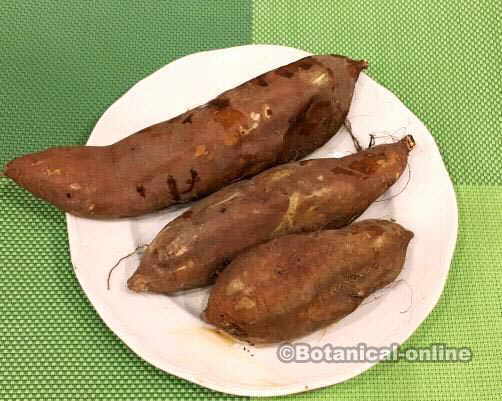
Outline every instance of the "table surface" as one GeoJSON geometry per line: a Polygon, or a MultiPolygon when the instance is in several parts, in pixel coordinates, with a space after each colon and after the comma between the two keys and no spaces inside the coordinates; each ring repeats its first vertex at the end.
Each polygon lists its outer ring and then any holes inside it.
{"type": "MultiPolygon", "coordinates": [[[[141,2],[25,1],[4,0],[0,4],[0,165],[21,154],[57,145],[84,143],[98,118],[114,100],[140,79],[178,57],[198,51],[252,43],[272,43],[301,48],[314,53],[338,53],[370,61],[368,74],[395,93],[427,125],[437,140],[455,186],[459,204],[460,229],[456,252],[445,291],[436,309],[406,343],[403,348],[442,343],[452,347],[470,347],[474,356],[470,363],[419,363],[403,362],[378,365],[349,382],[288,398],[348,400],[502,400],[502,155],[501,2],[460,0],[455,2],[396,0],[387,2],[262,0],[141,2]]],[[[217,393],[160,371],[135,356],[101,321],[78,285],[70,263],[64,214],[39,201],[7,180],[0,178],[0,399],[109,400],[244,398],[217,393]]]]}

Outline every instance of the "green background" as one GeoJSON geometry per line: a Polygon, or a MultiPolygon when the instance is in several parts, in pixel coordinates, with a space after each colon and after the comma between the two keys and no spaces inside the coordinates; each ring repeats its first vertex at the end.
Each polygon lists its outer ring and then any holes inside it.
{"type": "MultiPolygon", "coordinates": [[[[39,1],[20,2],[3,0],[0,6],[0,165],[21,154],[56,145],[84,142],[96,121],[111,103],[134,83],[174,59],[193,52],[250,43],[276,43],[300,48],[317,53],[339,53],[370,60],[369,74],[400,97],[430,129],[439,144],[457,192],[460,212],[459,240],[446,288],[438,306],[404,346],[425,346],[434,343],[471,347],[474,356],[471,364],[415,363],[380,364],[346,383],[288,398],[351,400],[502,400],[502,159],[502,92],[501,1],[492,1],[295,1],[289,0],[129,2],[39,1]]],[[[139,359],[103,324],[81,290],[70,265],[64,215],[4,179],[0,179],[0,399],[123,400],[242,398],[217,393],[161,372],[139,359]]]]}

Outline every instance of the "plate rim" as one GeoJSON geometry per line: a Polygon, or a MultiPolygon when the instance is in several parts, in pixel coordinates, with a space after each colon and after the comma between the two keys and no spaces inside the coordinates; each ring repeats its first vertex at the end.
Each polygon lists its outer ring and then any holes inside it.
{"type": "MultiPolygon", "coordinates": [[[[107,310],[105,303],[101,303],[97,296],[82,278],[78,269],[74,268],[75,275],[85,295],[104,323],[136,356],[166,373],[171,374],[215,391],[241,396],[252,396],[261,397],[293,394],[334,385],[344,382],[361,374],[377,364],[372,362],[361,363],[361,369],[355,374],[351,373],[335,383],[328,377],[305,384],[293,384],[258,388],[257,386],[223,384],[210,379],[206,380],[175,364],[162,362],[148,351],[142,348],[141,343],[133,333],[127,331],[120,325],[120,321],[113,314],[107,310]]],[[[425,316],[408,334],[400,336],[397,342],[402,345],[417,329],[427,318],[437,305],[444,290],[452,263],[458,236],[458,206],[453,183],[450,177],[436,141],[422,121],[417,116],[417,121],[428,133],[439,156],[441,173],[449,181],[444,193],[453,208],[451,215],[452,221],[447,223],[453,224],[452,230],[454,234],[449,238],[444,250],[449,266],[444,272],[440,285],[436,285],[431,293],[434,300],[427,309],[425,316]]],[[[97,121],[89,137],[89,141],[95,130],[113,105],[120,99],[136,88],[143,81],[151,77],[170,64],[197,54],[212,53],[247,47],[284,48],[306,53],[304,50],[278,45],[251,44],[247,45],[224,48],[192,53],[171,61],[138,81],[116,99],[104,112],[97,121]]],[[[66,212],[70,257],[73,265],[75,266],[77,236],[69,234],[77,230],[78,219],[66,212]]],[[[411,114],[415,114],[398,98],[403,105],[411,114]]],[[[368,77],[387,91],[391,92],[376,81],[368,77]]]]}

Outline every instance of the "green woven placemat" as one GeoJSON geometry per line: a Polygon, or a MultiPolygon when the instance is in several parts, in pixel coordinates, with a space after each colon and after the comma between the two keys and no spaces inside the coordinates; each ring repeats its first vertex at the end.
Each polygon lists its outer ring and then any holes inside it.
{"type": "MultiPolygon", "coordinates": [[[[56,145],[85,142],[96,121],[112,102],[136,82],[176,58],[198,51],[249,43],[251,36],[251,4],[245,1],[222,2],[218,1],[123,2],[45,1],[20,2],[13,0],[0,2],[0,90],[1,96],[0,165],[18,155],[56,145]]],[[[128,349],[101,321],[81,290],[70,265],[64,215],[52,207],[38,201],[3,178],[0,182],[0,353],[0,399],[11,400],[47,399],[62,400],[144,400],[230,398],[167,374],[145,363],[128,349]]]]}
{"type": "MultiPolygon", "coordinates": [[[[60,144],[84,143],[97,118],[132,84],[175,58],[197,51],[253,42],[283,44],[318,53],[341,53],[370,60],[369,74],[394,92],[424,121],[438,141],[457,190],[460,212],[460,231],[456,254],[444,294],[437,308],[405,345],[422,346],[439,342],[472,348],[474,360],[467,364],[415,363],[380,364],[358,377],[340,385],[291,397],[350,400],[502,400],[502,308],[500,284],[502,280],[502,216],[501,37],[501,1],[459,2],[397,0],[382,2],[293,0],[128,2],[39,1],[21,2],[7,0],[0,3],[0,164],[25,153],[60,144]]],[[[2,178],[0,184],[0,400],[91,399],[116,400],[239,398],[216,393],[159,371],[139,359],[101,322],[77,283],[70,265],[64,216],[2,178]]]]}

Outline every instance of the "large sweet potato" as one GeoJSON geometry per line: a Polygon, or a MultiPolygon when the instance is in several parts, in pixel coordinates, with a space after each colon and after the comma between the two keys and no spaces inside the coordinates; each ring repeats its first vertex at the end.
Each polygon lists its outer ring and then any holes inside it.
{"type": "Polygon", "coordinates": [[[366,220],[338,230],[326,230],[313,233],[287,235],[258,246],[238,256],[220,276],[212,290],[203,318],[208,322],[241,339],[256,343],[269,343],[283,341],[304,335],[335,322],[355,310],[362,300],[376,290],[389,284],[397,277],[403,266],[408,244],[414,234],[397,224],[382,220],[366,220]]]}
{"type": "Polygon", "coordinates": [[[17,158],[6,165],[5,174],[27,190],[67,212],[80,216],[105,218],[141,215],[176,203],[188,201],[215,191],[240,178],[253,175],[269,167],[303,157],[323,144],[337,132],[349,109],[355,83],[361,70],[367,63],[340,56],[329,55],[308,57],[264,74],[222,94],[205,105],[196,108],[170,120],[146,128],[110,146],[101,147],[89,146],[59,147],[17,158]]]}
{"type": "Polygon", "coordinates": [[[251,179],[234,184],[204,199],[187,212],[165,226],[148,247],[136,272],[128,281],[129,288],[135,291],[146,291],[166,293],[208,285],[214,281],[216,274],[240,252],[247,248],[284,234],[317,230],[327,226],[335,228],[347,225],[363,212],[400,177],[406,166],[408,153],[415,143],[409,136],[396,143],[383,145],[339,159],[320,159],[295,162],[273,168],[251,179]]]}

